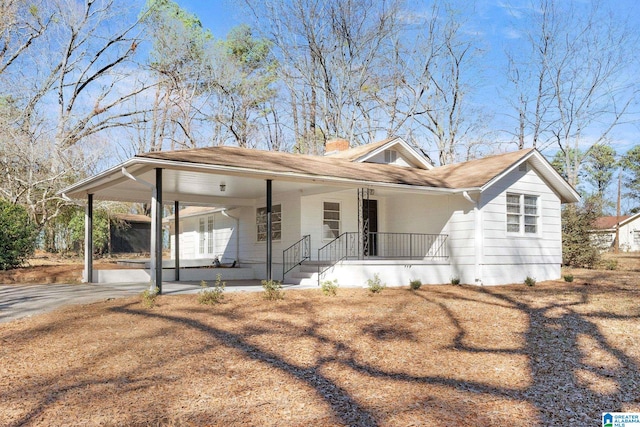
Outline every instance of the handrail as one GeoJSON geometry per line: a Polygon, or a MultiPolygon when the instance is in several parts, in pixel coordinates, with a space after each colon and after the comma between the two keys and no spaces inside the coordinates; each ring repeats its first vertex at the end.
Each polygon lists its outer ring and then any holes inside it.
{"type": "Polygon", "coordinates": [[[304,235],[301,239],[283,251],[283,280],[284,282],[285,275],[294,268],[310,258],[310,235],[304,235]]]}
{"type": "Polygon", "coordinates": [[[428,258],[435,259],[448,258],[448,252],[446,242],[448,235],[442,234],[402,233],[369,232],[363,240],[366,245],[364,249],[360,251],[360,234],[356,232],[345,232],[340,235],[330,242],[318,249],[318,285],[325,272],[341,261],[347,259],[423,259],[428,258]]]}

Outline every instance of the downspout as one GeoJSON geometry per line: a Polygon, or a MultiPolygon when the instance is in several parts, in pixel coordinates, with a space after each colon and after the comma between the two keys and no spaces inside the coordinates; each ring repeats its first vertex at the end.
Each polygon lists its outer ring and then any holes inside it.
{"type": "Polygon", "coordinates": [[[223,215],[236,221],[236,255],[235,259],[238,264],[239,262],[239,248],[240,240],[239,231],[240,231],[239,227],[239,223],[240,219],[236,217],[232,216],[228,213],[226,208],[221,211],[223,215]]]}
{"type": "Polygon", "coordinates": [[[474,206],[474,244],[475,248],[474,259],[475,283],[478,285],[482,285],[482,274],[483,242],[483,232],[482,227],[481,212],[478,206],[480,204],[470,196],[467,191],[463,191],[462,196],[474,206]]]}

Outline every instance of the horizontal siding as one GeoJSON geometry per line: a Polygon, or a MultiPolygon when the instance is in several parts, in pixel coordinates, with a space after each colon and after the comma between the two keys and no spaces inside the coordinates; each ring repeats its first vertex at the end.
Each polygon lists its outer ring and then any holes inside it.
{"type": "Polygon", "coordinates": [[[523,266],[540,263],[560,264],[562,259],[561,238],[561,205],[558,196],[551,190],[543,179],[533,169],[526,171],[513,171],[484,192],[482,197],[483,239],[483,265],[518,265],[523,266]],[[539,233],[535,236],[515,235],[506,233],[506,192],[535,195],[539,196],[539,233]]]}
{"type": "Polygon", "coordinates": [[[357,211],[358,207],[357,192],[356,188],[351,190],[334,192],[316,195],[304,196],[301,199],[300,212],[300,225],[301,235],[309,234],[311,237],[311,255],[313,259],[317,258],[317,250],[331,241],[322,238],[323,214],[324,202],[336,202],[340,203],[340,213],[341,217],[340,232],[356,232],[358,229],[358,216],[357,211]]]}

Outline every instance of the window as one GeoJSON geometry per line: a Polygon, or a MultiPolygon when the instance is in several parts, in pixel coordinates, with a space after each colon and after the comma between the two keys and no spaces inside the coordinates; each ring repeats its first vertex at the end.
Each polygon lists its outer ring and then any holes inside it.
{"type": "MultiPolygon", "coordinates": [[[[261,242],[267,240],[267,207],[261,207],[256,210],[257,241],[261,242]]],[[[271,218],[272,220],[272,240],[281,240],[281,205],[273,205],[271,218]]]]}
{"type": "Polygon", "coordinates": [[[200,218],[199,221],[199,254],[204,254],[205,250],[205,223],[204,218],[200,218]]]}
{"type": "Polygon", "coordinates": [[[208,228],[207,233],[207,244],[208,254],[212,254],[214,250],[214,241],[213,237],[214,223],[214,217],[210,215],[207,219],[207,224],[208,228]]]}
{"type": "Polygon", "coordinates": [[[537,234],[538,230],[538,196],[508,193],[506,203],[507,211],[507,232],[512,233],[537,234]]]}
{"type": "Polygon", "coordinates": [[[336,202],[324,202],[323,211],[323,239],[333,239],[337,238],[340,234],[340,203],[336,202]]]}
{"type": "Polygon", "coordinates": [[[397,152],[394,150],[387,150],[384,152],[385,158],[385,163],[389,164],[394,163],[397,159],[397,152]]]}
{"type": "Polygon", "coordinates": [[[634,230],[633,233],[633,240],[635,245],[640,246],[640,231],[636,230],[634,230]]]}

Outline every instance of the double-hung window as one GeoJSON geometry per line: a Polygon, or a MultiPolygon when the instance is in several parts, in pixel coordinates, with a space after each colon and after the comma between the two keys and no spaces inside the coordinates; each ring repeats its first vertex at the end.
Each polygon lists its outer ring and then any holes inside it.
{"type": "MultiPolygon", "coordinates": [[[[267,207],[260,207],[262,208],[257,208],[256,213],[257,241],[262,242],[267,240],[267,207]]],[[[272,205],[272,213],[271,217],[272,223],[272,240],[281,240],[281,205],[272,205]]]]}
{"type": "Polygon", "coordinates": [[[340,234],[340,202],[323,202],[323,239],[333,239],[337,238],[340,234]]]}
{"type": "Polygon", "coordinates": [[[538,203],[539,197],[534,195],[507,193],[506,208],[507,232],[529,235],[534,235],[538,233],[539,221],[539,208],[538,203]]]}

